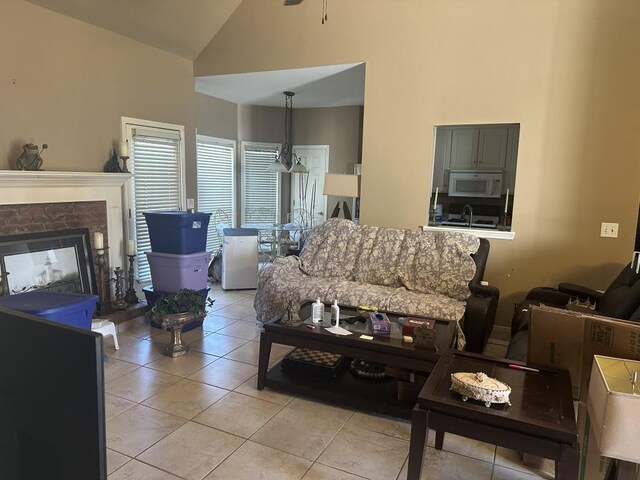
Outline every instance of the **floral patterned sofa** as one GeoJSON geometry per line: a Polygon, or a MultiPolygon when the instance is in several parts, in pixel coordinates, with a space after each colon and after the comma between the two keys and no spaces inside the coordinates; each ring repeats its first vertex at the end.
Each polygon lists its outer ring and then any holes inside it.
{"type": "Polygon", "coordinates": [[[384,310],[458,321],[461,328],[458,345],[468,350],[482,352],[493,326],[499,291],[493,287],[481,285],[489,249],[488,240],[457,232],[408,230],[354,224],[347,220],[334,218],[314,228],[311,232],[300,255],[276,259],[273,264],[260,271],[257,292],[254,304],[259,322],[266,322],[283,311],[286,302],[292,300],[299,302],[320,298],[325,304],[337,299],[339,303],[349,305],[374,305],[384,310]]]}

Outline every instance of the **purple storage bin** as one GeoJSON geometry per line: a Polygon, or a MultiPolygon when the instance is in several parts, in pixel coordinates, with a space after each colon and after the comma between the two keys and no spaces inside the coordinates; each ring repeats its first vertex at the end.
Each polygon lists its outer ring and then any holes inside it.
{"type": "MultiPolygon", "coordinates": [[[[149,286],[142,289],[146,299],[149,308],[153,308],[157,300],[163,295],[172,292],[167,292],[156,290],[153,286],[149,286]]],[[[191,330],[198,327],[202,326],[204,319],[198,319],[184,325],[182,329],[183,333],[191,330]]],[[[210,289],[206,288],[198,292],[202,297],[206,299],[208,295],[210,289]]],[[[153,328],[162,328],[160,324],[157,323],[152,319],[150,323],[153,328]]]]}
{"type": "Polygon", "coordinates": [[[0,297],[0,306],[30,314],[68,325],[89,330],[91,329],[91,322],[96,304],[99,298],[95,295],[76,293],[64,293],[41,291],[33,291],[24,293],[0,297]]]}
{"type": "Polygon", "coordinates": [[[152,251],[157,253],[180,254],[191,254],[206,251],[206,245],[208,226],[211,214],[200,212],[191,213],[180,211],[162,211],[158,212],[143,212],[148,227],[152,251]]]}
{"type": "Polygon", "coordinates": [[[152,282],[154,289],[167,292],[174,292],[184,288],[191,289],[199,291],[207,288],[208,267],[211,257],[211,253],[206,251],[197,253],[185,255],[172,254],[153,252],[145,252],[148,259],[151,271],[152,282]]]}

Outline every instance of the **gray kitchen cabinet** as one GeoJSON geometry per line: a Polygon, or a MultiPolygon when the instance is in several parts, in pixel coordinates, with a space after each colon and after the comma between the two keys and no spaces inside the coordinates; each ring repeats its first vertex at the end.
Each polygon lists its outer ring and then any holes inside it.
{"type": "Polygon", "coordinates": [[[432,185],[432,194],[438,188],[439,193],[447,193],[448,187],[451,153],[452,135],[453,129],[439,126],[436,130],[436,138],[434,160],[433,178],[432,185]]]}
{"type": "Polygon", "coordinates": [[[478,148],[479,128],[475,127],[457,127],[452,130],[451,152],[450,167],[454,170],[461,170],[476,169],[478,153],[478,148]]]}
{"type": "Polygon", "coordinates": [[[503,126],[489,126],[485,127],[452,127],[451,155],[450,164],[452,170],[502,170],[506,167],[507,128],[503,126]]]}
{"type": "Polygon", "coordinates": [[[504,172],[503,185],[503,194],[506,194],[508,188],[511,194],[514,194],[518,150],[519,138],[519,126],[508,127],[506,155],[506,167],[504,172]]]}
{"type": "Polygon", "coordinates": [[[483,127],[479,128],[478,141],[479,139],[477,160],[475,168],[482,169],[498,170],[504,169],[506,164],[507,146],[508,128],[500,126],[494,127],[483,127]]]}

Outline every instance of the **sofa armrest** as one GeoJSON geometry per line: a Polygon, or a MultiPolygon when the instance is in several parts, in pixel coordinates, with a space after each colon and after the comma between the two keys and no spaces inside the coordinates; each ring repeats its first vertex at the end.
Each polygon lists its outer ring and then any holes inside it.
{"type": "Polygon", "coordinates": [[[487,297],[491,296],[496,298],[496,300],[499,300],[500,293],[498,288],[491,285],[475,284],[470,286],[470,288],[472,295],[487,297]]]}
{"type": "Polygon", "coordinates": [[[479,295],[473,295],[468,299],[464,316],[463,331],[465,335],[467,344],[466,350],[477,353],[482,353],[487,343],[494,325],[499,293],[496,295],[491,295],[487,296],[479,295]]]}
{"type": "Polygon", "coordinates": [[[575,284],[569,283],[559,283],[558,289],[560,292],[565,293],[573,297],[577,297],[583,301],[587,299],[591,301],[596,301],[602,299],[603,293],[590,288],[575,284]]]}
{"type": "Polygon", "coordinates": [[[539,303],[549,306],[553,306],[563,308],[567,305],[572,298],[572,296],[568,294],[549,287],[537,287],[530,290],[527,294],[525,300],[526,302],[539,303]]]}

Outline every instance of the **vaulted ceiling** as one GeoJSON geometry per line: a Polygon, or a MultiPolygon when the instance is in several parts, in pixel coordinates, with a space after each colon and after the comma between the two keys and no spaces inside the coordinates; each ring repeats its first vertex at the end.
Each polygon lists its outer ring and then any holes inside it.
{"type": "MultiPolygon", "coordinates": [[[[42,7],[113,32],[162,50],[194,61],[233,14],[243,0],[24,0],[42,7]]],[[[272,106],[282,106],[284,101],[283,90],[293,90],[296,94],[294,102],[297,107],[326,107],[356,105],[363,105],[365,67],[362,63],[297,69],[291,70],[222,75],[196,78],[196,91],[208,95],[238,103],[272,106]]]]}
{"type": "Polygon", "coordinates": [[[194,60],[220,29],[243,0],[25,0],[59,13],[114,32],[135,40],[189,59],[194,60]]]}

